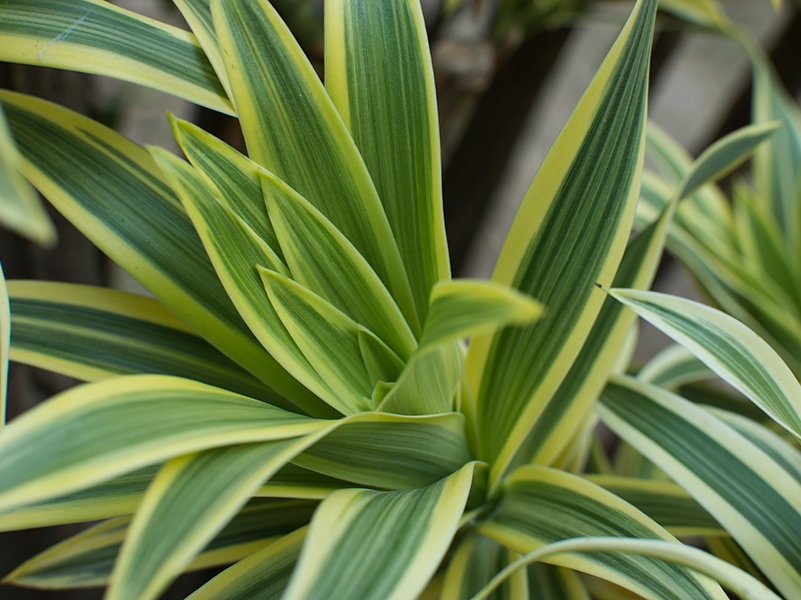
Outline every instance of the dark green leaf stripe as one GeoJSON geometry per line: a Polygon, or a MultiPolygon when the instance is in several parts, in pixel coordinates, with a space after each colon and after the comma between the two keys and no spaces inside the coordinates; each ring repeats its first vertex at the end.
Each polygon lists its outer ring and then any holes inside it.
{"type": "Polygon", "coordinates": [[[320,210],[347,238],[367,261],[389,290],[415,333],[419,333],[419,325],[406,272],[386,216],[366,167],[350,135],[312,67],[286,26],[266,0],[213,0],[212,5],[215,27],[225,57],[235,103],[250,156],[320,210]]]}
{"type": "Polygon", "coordinates": [[[74,70],[115,77],[154,88],[232,115],[232,107],[222,86],[206,56],[193,35],[181,30],[149,19],[98,0],[41,0],[32,3],[25,0],[5,0],[0,15],[0,60],[74,70]]]}
{"type": "Polygon", "coordinates": [[[703,508],[681,487],[669,481],[597,475],[586,476],[589,481],[606,489],[639,509],[675,536],[702,535],[722,535],[726,533],[715,519],[703,508]]]}
{"type": "Polygon", "coordinates": [[[766,454],[740,434],[702,409],[668,392],[628,378],[613,378],[601,397],[600,413],[605,423],[659,466],[688,491],[722,524],[781,591],[792,598],[801,588],[801,543],[795,532],[801,531],[801,486],[766,454]]]}
{"type": "MultiPolygon", "coordinates": [[[[625,31],[607,62],[616,59],[608,80],[603,90],[596,90],[600,103],[592,108],[591,124],[576,153],[536,233],[524,250],[504,250],[493,278],[503,280],[509,275],[509,283],[542,303],[548,311],[545,317],[531,327],[506,329],[493,336],[477,392],[480,423],[483,428],[481,458],[494,463],[492,480],[496,482],[523,438],[566,373],[590,328],[582,325],[590,322],[604,302],[594,284],[611,275],[624,249],[637,196],[631,192],[639,181],[647,90],[647,78],[655,5],[654,1],[638,4],[625,31]],[[508,260],[515,252],[523,254],[515,265],[508,260]]],[[[517,227],[531,229],[523,209],[516,220],[517,227]]],[[[539,177],[535,179],[526,198],[534,203],[539,177]]],[[[509,239],[518,242],[513,228],[509,239]]]]}
{"type": "Polygon", "coordinates": [[[17,281],[9,283],[13,318],[12,354],[13,360],[51,370],[84,380],[92,380],[130,374],[159,374],[179,376],[195,380],[269,402],[275,402],[275,393],[188,328],[157,300],[108,289],[58,283],[17,281]]]}
{"type": "MultiPolygon", "coordinates": [[[[107,584],[124,538],[128,534],[131,518],[123,517],[100,524],[49,549],[23,564],[6,578],[12,583],[29,587],[45,589],[61,589],[102,586],[107,584]]],[[[205,548],[186,570],[193,571],[223,564],[245,557],[277,537],[285,535],[309,522],[318,502],[299,500],[252,499],[205,548]]]]}
{"type": "Polygon", "coordinates": [[[459,413],[430,417],[407,417],[378,413],[369,413],[352,417],[292,461],[305,468],[341,479],[372,487],[391,489],[400,489],[427,485],[455,471],[471,460],[464,434],[464,418],[459,413]]]}
{"type": "Polygon", "coordinates": [[[342,0],[326,3],[326,87],[350,131],[372,177],[392,228],[407,270],[420,320],[425,321],[431,287],[438,281],[451,278],[442,209],[439,134],[433,75],[425,27],[419,2],[407,0],[384,0],[379,10],[369,10],[376,0],[342,0]]]}
{"type": "MultiPolygon", "coordinates": [[[[639,511],[611,493],[585,480],[561,471],[530,466],[519,468],[509,476],[504,486],[504,493],[489,519],[478,528],[480,532],[523,554],[549,543],[575,537],[613,536],[669,540],[674,539],[656,523],[639,511]]],[[[648,598],[676,599],[703,598],[725,598],[721,590],[683,568],[655,559],[595,552],[575,559],[555,560],[555,564],[577,569],[611,581],[648,598]]]]}
{"type": "MultiPolygon", "coordinates": [[[[148,153],[135,144],[91,120],[49,103],[26,96],[3,92],[1,96],[13,131],[28,166],[26,174],[51,202],[107,254],[136,278],[165,304],[205,338],[246,369],[268,382],[274,370],[266,369],[272,361],[242,320],[226,294],[189,219],[148,153]]],[[[288,400],[283,405],[293,407],[288,400]]]]}
{"type": "Polygon", "coordinates": [[[528,566],[529,598],[536,598],[544,600],[589,600],[590,597],[579,575],[575,571],[553,565],[538,562],[528,566]]]}

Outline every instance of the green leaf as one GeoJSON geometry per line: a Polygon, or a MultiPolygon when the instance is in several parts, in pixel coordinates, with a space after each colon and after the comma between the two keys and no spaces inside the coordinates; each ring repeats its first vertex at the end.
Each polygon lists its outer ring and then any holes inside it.
{"type": "MultiPolygon", "coordinates": [[[[448,565],[441,595],[441,600],[468,600],[478,591],[486,585],[495,574],[521,555],[504,547],[493,540],[470,531],[458,544],[448,565]]],[[[529,600],[528,583],[525,570],[519,570],[494,593],[490,600],[529,600]]]]}
{"type": "Polygon", "coordinates": [[[288,584],[308,530],[304,527],[284,537],[225,570],[188,597],[187,600],[280,600],[288,584]]]}
{"type": "Polygon", "coordinates": [[[230,97],[230,85],[213,23],[210,6],[210,0],[172,0],[174,4],[179,10],[197,39],[228,97],[230,97]]]}
{"type": "MultiPolygon", "coordinates": [[[[590,332],[568,373],[520,445],[512,462],[512,467],[529,462],[548,465],[554,462],[578,431],[592,404],[600,393],[620,353],[626,338],[636,318],[610,299],[606,299],[590,332]]],[[[663,252],[666,231],[673,213],[673,208],[666,208],[659,219],[629,242],[614,279],[615,285],[639,288],[650,288],[663,252]]]]}
{"type": "Polygon", "coordinates": [[[259,268],[264,288],[275,311],[306,358],[323,380],[336,395],[333,400],[326,399],[335,409],[346,415],[373,409],[369,399],[374,383],[369,381],[359,342],[360,326],[333,306],[301,285],[273,271],[259,268]]]}
{"type": "Polygon", "coordinates": [[[740,322],[717,310],[689,300],[657,293],[628,290],[611,290],[610,294],[669,336],[686,347],[718,375],[747,397],[778,423],[801,438],[801,387],[788,367],[768,344],[740,322]]]}
{"type": "Polygon", "coordinates": [[[801,587],[801,544],[795,533],[801,526],[801,485],[765,452],[708,412],[666,391],[629,378],[613,378],[604,392],[597,410],[605,424],[655,463],[690,493],[737,541],[778,589],[789,598],[797,596],[801,587]]]}
{"type": "Polygon", "coordinates": [[[459,413],[432,416],[414,417],[380,413],[362,413],[342,420],[323,438],[295,459],[294,463],[310,470],[368,487],[390,489],[402,489],[426,486],[454,472],[471,460],[464,432],[464,417],[459,413]]]}
{"type": "Polygon", "coordinates": [[[2,265],[0,265],[0,429],[4,428],[6,421],[6,415],[9,359],[10,351],[11,317],[10,310],[10,303],[6,281],[2,269],[2,265]]]}
{"type": "Polygon", "coordinates": [[[673,390],[685,384],[706,380],[714,378],[714,373],[702,362],[683,346],[675,344],[660,352],[649,361],[637,374],[638,379],[669,390],[673,390]]]}
{"type": "Polygon", "coordinates": [[[293,279],[327,301],[352,319],[377,335],[402,359],[407,360],[416,348],[416,340],[394,300],[370,266],[354,247],[329,220],[297,193],[272,175],[262,174],[262,182],[268,213],[278,236],[293,279]]]}
{"type": "Polygon", "coordinates": [[[423,330],[418,352],[423,352],[472,334],[487,333],[504,326],[528,324],[543,315],[543,308],[539,303],[509,287],[490,281],[461,279],[454,281],[440,282],[434,286],[431,292],[429,312],[423,330]]]}
{"type": "Polygon", "coordinates": [[[172,459],[161,469],[146,493],[132,523],[114,567],[106,598],[110,600],[150,600],[158,597],[243,506],[261,484],[312,440],[309,436],[303,438],[218,448],[172,459]]]}
{"type": "Polygon", "coordinates": [[[595,283],[611,282],[627,243],[637,201],[643,153],[648,64],[656,2],[640,0],[621,34],[536,175],[515,220],[492,279],[516,288],[545,305],[549,313],[532,327],[507,329],[490,336],[479,336],[471,342],[468,366],[472,389],[477,395],[478,423],[482,424],[480,458],[492,463],[491,484],[497,484],[525,436],[569,370],[604,301],[595,283]]]}
{"type": "Polygon", "coordinates": [[[379,405],[378,410],[400,414],[423,415],[444,413],[454,410],[454,399],[461,376],[461,357],[456,343],[452,343],[428,352],[417,352],[406,365],[398,380],[384,397],[379,405]]]}
{"type": "Polygon", "coordinates": [[[0,61],[45,66],[109,76],[154,88],[227,114],[233,114],[231,104],[212,67],[194,35],[177,28],[147,18],[99,0],[43,0],[32,3],[25,0],[9,0],[4,3],[0,21],[0,61]]]}
{"type": "MultiPolygon", "coordinates": [[[[132,517],[120,517],[94,526],[48,549],[26,562],[5,578],[5,582],[40,589],[65,589],[101,586],[107,585],[124,539],[129,535],[132,517]]],[[[273,540],[308,523],[316,507],[317,502],[255,499],[248,503],[187,567],[185,571],[193,571],[226,564],[243,558],[271,544],[273,540]]]]}
{"type": "MultiPolygon", "coordinates": [[[[478,594],[470,600],[484,600],[494,588],[517,569],[540,560],[554,561],[577,554],[588,553],[611,553],[632,554],[639,557],[651,557],[677,565],[681,565],[719,581],[741,598],[749,600],[781,600],[767,586],[740,570],[698,548],[662,541],[597,537],[587,537],[552,543],[528,554],[509,566],[478,594]]],[[[657,595],[649,595],[648,597],[664,597],[657,595]]]]}
{"type": "MultiPolygon", "coordinates": [[[[503,495],[491,517],[479,526],[478,531],[523,554],[557,541],[575,537],[596,536],[616,536],[675,541],[663,528],[625,501],[581,478],[556,470],[526,465],[517,469],[505,478],[503,495]]],[[[715,584],[693,574],[689,570],[652,559],[599,553],[584,555],[552,557],[548,562],[574,569],[608,580],[647,598],[716,598],[725,599],[725,595],[715,584]]]]}
{"type": "Polygon", "coordinates": [[[273,8],[265,0],[213,0],[212,6],[215,28],[225,58],[234,101],[251,157],[297,192],[325,215],[367,261],[391,293],[415,333],[419,333],[419,325],[406,273],[388,221],[369,174],[341,118],[303,52],[273,8]]]}
{"type": "Polygon", "coordinates": [[[385,0],[381,3],[365,0],[339,0],[326,2],[325,69],[326,88],[350,132],[367,166],[391,226],[406,268],[420,321],[425,323],[431,288],[437,281],[451,279],[442,203],[439,131],[433,73],[427,36],[420,3],[413,0],[385,0]]]}
{"type": "Polygon", "coordinates": [[[725,535],[726,533],[714,518],[696,502],[688,492],[672,481],[601,475],[587,475],[587,479],[596,485],[600,486],[631,504],[653,519],[673,535],[679,537],[698,535],[725,535]]]}
{"type": "Polygon", "coordinates": [[[782,124],[776,120],[770,122],[746,126],[718,140],[706,149],[693,164],[683,178],[679,187],[675,193],[679,200],[690,196],[706,183],[720,179],[744,162],[765,141],[775,134],[782,124]]]}
{"type": "Polygon", "coordinates": [[[132,374],[160,374],[184,377],[272,403],[280,402],[282,398],[276,398],[275,392],[226,357],[196,334],[162,304],[154,299],[109,289],[52,282],[12,281],[9,286],[11,300],[13,332],[11,354],[13,360],[88,381],[132,374]]]}
{"type": "Polygon", "coordinates": [[[326,424],[227,391],[184,379],[152,375],[140,375],[120,378],[83,385],[63,393],[29,411],[16,420],[0,440],[0,511],[68,494],[145,466],[188,453],[229,445],[298,437],[321,430],[326,424]],[[48,445],[32,444],[32,440],[48,440],[48,445]]]}
{"type": "MultiPolygon", "coordinates": [[[[24,173],[70,221],[77,224],[96,245],[130,273],[184,321],[225,354],[271,386],[275,373],[274,362],[248,329],[227,296],[188,217],[150,155],[134,143],[91,120],[52,104],[27,96],[2,91],[0,96],[24,158],[24,173]]],[[[276,385],[285,384],[284,394],[310,395],[295,382],[279,379],[276,385]]],[[[288,401],[283,401],[284,406],[295,407],[288,401]]]]}
{"type": "Polygon", "coordinates": [[[386,382],[393,382],[397,380],[404,367],[403,361],[373,333],[364,329],[359,329],[358,334],[359,345],[369,381],[386,382]]]}
{"type": "Polygon", "coordinates": [[[451,475],[424,488],[385,492],[366,490],[342,490],[334,493],[321,503],[312,521],[306,542],[284,598],[288,600],[338,598],[357,600],[414,599],[425,587],[447,550],[456,531],[471,488],[475,463],[470,463],[451,475]],[[364,539],[381,540],[380,544],[366,544],[364,539]]]}
{"type": "Polygon", "coordinates": [[[57,231],[40,201],[36,192],[19,171],[21,157],[12,136],[1,105],[0,106],[0,223],[5,227],[46,247],[52,247],[57,241],[57,231]]]}
{"type": "MultiPolygon", "coordinates": [[[[590,600],[590,596],[581,579],[575,571],[556,566],[540,563],[535,563],[528,566],[528,574],[530,593],[530,598],[541,598],[545,600],[590,600]]],[[[514,573],[509,577],[514,577],[514,573]]]]}
{"type": "Polygon", "coordinates": [[[175,136],[187,158],[200,174],[215,188],[219,200],[225,204],[253,230],[283,262],[283,255],[271,221],[265,209],[260,173],[263,169],[219,139],[194,125],[170,115],[170,121],[175,136]]]}
{"type": "Polygon", "coordinates": [[[270,375],[268,381],[312,414],[331,417],[337,414],[322,403],[335,402],[332,392],[300,352],[267,298],[257,271],[258,264],[287,273],[286,268],[274,252],[229,208],[217,198],[216,193],[200,175],[186,163],[163,149],[152,148],[151,153],[183,202],[222,284],[237,310],[269,356],[262,352],[262,370],[270,375]]]}

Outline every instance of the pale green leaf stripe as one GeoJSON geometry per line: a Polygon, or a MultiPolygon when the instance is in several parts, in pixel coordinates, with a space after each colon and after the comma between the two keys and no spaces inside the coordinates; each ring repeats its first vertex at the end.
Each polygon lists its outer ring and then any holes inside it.
{"type": "Polygon", "coordinates": [[[172,0],[174,4],[179,10],[197,39],[228,97],[230,97],[230,85],[213,23],[210,6],[210,0],[172,0]]]}
{"type": "Polygon", "coordinates": [[[795,598],[801,589],[801,543],[795,533],[801,529],[801,485],[757,446],[706,411],[677,396],[633,379],[612,378],[601,398],[598,410],[605,424],[660,467],[691,494],[737,541],[782,593],[795,598]]]}
{"type": "Polygon", "coordinates": [[[151,466],[134,471],[100,484],[69,495],[22,507],[6,512],[0,513],[0,531],[10,531],[64,524],[85,522],[133,514],[136,510],[147,487],[152,480],[159,466],[151,466]]]}
{"type": "MultiPolygon", "coordinates": [[[[591,600],[588,592],[577,572],[560,567],[543,563],[535,563],[528,566],[528,574],[530,593],[529,598],[540,598],[544,600],[591,600]]],[[[516,576],[514,572],[510,577],[516,576]]]]}
{"type": "Polygon", "coordinates": [[[331,417],[337,414],[322,402],[332,404],[335,400],[331,391],[314,370],[297,347],[270,303],[257,272],[257,265],[265,265],[272,269],[288,272],[282,262],[258,236],[217,197],[216,192],[190,165],[163,149],[150,148],[158,165],[169,179],[184,205],[224,288],[239,313],[266,352],[261,352],[262,371],[269,374],[270,384],[283,392],[297,404],[312,414],[331,417]]]}
{"type": "Polygon", "coordinates": [[[160,374],[184,377],[272,403],[276,403],[275,392],[233,362],[196,334],[162,304],[154,299],[110,289],[52,282],[12,281],[9,285],[11,301],[13,330],[11,356],[13,360],[88,381],[129,374],[160,374]]]}
{"type": "Polygon", "coordinates": [[[256,376],[272,385],[269,379],[276,369],[267,368],[272,361],[242,320],[226,294],[189,219],[150,155],[140,147],[98,123],[55,105],[24,95],[0,92],[10,125],[25,158],[24,172],[58,209],[102,250],[137,279],[169,308],[212,344],[256,376]]]}
{"type": "Polygon", "coordinates": [[[1,264],[0,266],[0,430],[5,426],[6,420],[7,393],[10,346],[11,323],[10,304],[7,286],[1,264]]]}
{"type": "Polygon", "coordinates": [[[194,35],[179,29],[136,14],[99,0],[41,0],[32,3],[26,0],[6,0],[0,15],[0,61],[53,67],[108,76],[148,86],[228,114],[233,114],[232,106],[212,67],[194,35]]]}
{"type": "Polygon", "coordinates": [[[243,506],[260,485],[311,441],[308,437],[212,449],[173,459],[162,468],[147,491],[133,520],[116,562],[106,596],[107,600],[151,600],[158,597],[243,506]]]}
{"type": "MultiPolygon", "coordinates": [[[[496,573],[518,558],[519,554],[504,547],[491,539],[470,531],[456,547],[453,557],[448,564],[440,600],[467,600],[484,587],[496,573]]],[[[526,570],[519,570],[496,591],[490,600],[528,600],[529,594],[526,570]]]]}
{"type": "Polygon", "coordinates": [[[406,365],[398,380],[389,391],[378,406],[378,410],[395,413],[417,415],[438,414],[454,410],[454,400],[460,380],[462,365],[461,358],[457,344],[452,342],[446,345],[429,352],[417,352],[406,365]]]}
{"type": "MultiPolygon", "coordinates": [[[[107,521],[78,534],[48,549],[26,562],[5,578],[7,582],[23,586],[42,589],[65,589],[102,586],[107,585],[123,541],[129,532],[131,517],[123,517],[107,521]]],[[[255,499],[248,503],[187,567],[188,572],[237,561],[263,548],[273,540],[309,523],[318,503],[306,501],[283,501],[255,499]]]]}
{"type": "Polygon", "coordinates": [[[415,338],[393,298],[370,266],[354,247],[325,216],[283,182],[268,174],[262,174],[262,185],[268,211],[294,280],[321,297],[378,336],[403,360],[407,360],[417,347],[415,338]]]}
{"type": "Polygon", "coordinates": [[[283,181],[319,210],[341,231],[373,268],[392,294],[413,331],[419,334],[419,324],[408,279],[388,221],[369,174],[348,131],[308,60],[273,8],[264,0],[212,0],[212,11],[216,30],[225,58],[234,100],[250,155],[254,160],[283,181]]]}
{"type": "Polygon", "coordinates": [[[392,228],[407,271],[420,321],[425,323],[431,287],[437,282],[451,278],[442,202],[439,131],[433,73],[427,36],[420,3],[414,0],[339,0],[326,2],[325,69],[326,88],[351,133],[372,177],[392,228]]]}
{"type": "Polygon", "coordinates": [[[640,0],[621,34],[539,170],[516,217],[493,277],[534,297],[548,309],[548,314],[531,327],[505,329],[492,337],[480,336],[472,341],[468,363],[472,387],[477,395],[478,421],[482,426],[480,458],[492,463],[491,482],[497,482],[513,458],[514,453],[570,368],[604,301],[594,284],[611,282],[627,242],[637,200],[642,163],[648,66],[656,2],[640,0]]]}
{"type": "Polygon", "coordinates": [[[543,307],[529,297],[501,284],[490,281],[462,279],[437,283],[431,291],[429,312],[423,330],[418,352],[422,352],[472,334],[487,333],[499,327],[527,324],[543,315],[543,307]]]}
{"type": "Polygon", "coordinates": [[[298,283],[275,272],[260,267],[258,271],[270,302],[297,345],[315,370],[336,395],[334,399],[326,399],[333,408],[346,415],[373,409],[369,399],[375,383],[369,380],[359,341],[359,325],[333,306],[298,283]]]}
{"type": "Polygon", "coordinates": [[[718,180],[744,162],[757,148],[761,144],[775,134],[778,129],[782,126],[782,122],[773,121],[764,123],[752,125],[741,128],[714,143],[705,150],[692,165],[689,170],[684,176],[680,185],[675,193],[679,200],[691,195],[703,185],[709,182],[718,180]]]}
{"type": "Polygon", "coordinates": [[[602,475],[587,475],[587,480],[609,491],[639,509],[675,536],[680,537],[695,535],[725,535],[726,533],[712,516],[693,499],[691,495],[678,485],[671,481],[602,475]]]}
{"type": "MultiPolygon", "coordinates": [[[[503,496],[489,519],[478,527],[480,532],[523,554],[556,541],[575,537],[596,536],[613,536],[675,541],[662,527],[625,501],[582,478],[558,470],[524,465],[505,478],[503,496]]],[[[550,560],[554,564],[576,569],[610,581],[649,599],[727,598],[713,582],[692,574],[689,570],[654,559],[594,553],[589,555],[550,560]]]]}
{"type": "Polygon", "coordinates": [[[665,349],[652,358],[637,374],[637,378],[657,386],[672,390],[686,384],[710,379],[714,377],[714,373],[688,350],[679,344],[675,344],[665,349]]]}
{"type": "Polygon", "coordinates": [[[139,375],[86,384],[63,393],[29,411],[15,421],[0,441],[0,511],[68,494],[145,466],[188,453],[228,445],[297,437],[321,430],[326,424],[230,392],[185,379],[153,375],[139,375]],[[30,441],[48,439],[47,447],[30,441]]]}
{"type": "Polygon", "coordinates": [[[188,597],[187,600],[280,600],[287,586],[299,555],[308,529],[304,527],[270,544],[265,548],[230,567],[211,580],[188,597]]]}
{"type": "Polygon", "coordinates": [[[0,106],[0,224],[5,227],[44,246],[52,246],[57,241],[57,233],[36,192],[19,171],[20,155],[10,131],[1,104],[0,106]]]}
{"type": "Polygon", "coordinates": [[[284,261],[278,238],[265,208],[260,175],[261,167],[221,140],[190,123],[169,115],[171,125],[175,136],[187,158],[200,174],[216,188],[219,197],[231,209],[284,261]]]}
{"type": "Polygon", "coordinates": [[[397,600],[416,597],[425,588],[451,543],[467,501],[472,482],[475,463],[469,463],[453,474],[424,488],[385,492],[366,490],[340,490],[324,500],[315,514],[297,566],[285,595],[285,600],[344,598],[355,600],[397,600]],[[383,542],[379,544],[364,543],[366,538],[383,542]]]}
{"type": "MultiPolygon", "coordinates": [[[[556,561],[575,553],[614,553],[631,554],[641,557],[651,557],[682,566],[719,581],[743,600],[782,600],[762,583],[744,572],[698,548],[662,541],[597,537],[586,537],[555,542],[530,553],[509,566],[492,581],[481,593],[475,596],[470,600],[485,600],[494,588],[517,569],[540,560],[556,561]]],[[[723,598],[727,597],[720,591],[723,598]]]]}
{"type": "MultiPolygon", "coordinates": [[[[547,465],[552,464],[577,432],[592,404],[600,393],[636,318],[610,299],[606,299],[603,304],[594,324],[570,370],[520,445],[510,467],[531,462],[547,465]]],[[[614,278],[614,285],[638,288],[649,288],[662,255],[665,235],[672,213],[671,209],[666,209],[660,218],[629,242],[614,278]]]]}
{"type": "Polygon", "coordinates": [[[610,294],[628,306],[659,329],[686,347],[718,375],[747,397],[778,423],[801,438],[801,387],[790,370],[771,347],[743,324],[722,312],[689,300],[657,293],[628,290],[611,290],[610,294]]]}
{"type": "Polygon", "coordinates": [[[391,489],[402,489],[426,486],[454,472],[471,460],[464,432],[464,416],[458,413],[435,416],[413,417],[379,413],[362,413],[342,420],[321,440],[294,459],[293,463],[310,470],[367,487],[391,489]]]}

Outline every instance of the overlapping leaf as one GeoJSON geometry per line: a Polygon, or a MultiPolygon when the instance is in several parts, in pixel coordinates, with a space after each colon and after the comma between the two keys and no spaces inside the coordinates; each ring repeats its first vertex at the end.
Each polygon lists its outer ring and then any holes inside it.
{"type": "MultiPolygon", "coordinates": [[[[504,547],[490,538],[472,532],[465,535],[457,547],[448,565],[441,594],[441,600],[469,600],[473,595],[484,587],[496,573],[521,555],[504,547]]],[[[520,570],[497,590],[490,600],[528,600],[529,596],[526,570],[520,570]]]]}

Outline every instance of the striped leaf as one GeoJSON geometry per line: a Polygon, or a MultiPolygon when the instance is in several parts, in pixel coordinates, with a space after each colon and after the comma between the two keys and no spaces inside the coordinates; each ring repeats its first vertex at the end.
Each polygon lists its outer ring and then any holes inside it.
{"type": "Polygon", "coordinates": [[[801,438],[801,387],[788,367],[768,344],[740,322],[717,310],[686,299],[650,292],[623,290],[611,290],[610,294],[669,336],[686,347],[718,375],[747,397],[778,423],[801,438]]]}
{"type": "Polygon", "coordinates": [[[34,3],[24,0],[9,0],[4,3],[0,21],[0,61],[52,67],[109,76],[154,88],[227,114],[233,114],[231,104],[217,76],[194,35],[177,28],[144,17],[99,0],[42,0],[34,3]]]}
{"type": "Polygon", "coordinates": [[[215,26],[231,83],[232,93],[250,155],[254,160],[287,184],[326,216],[368,262],[392,294],[415,334],[420,330],[406,273],[389,224],[367,169],[338,113],[309,62],[285,25],[271,6],[264,0],[212,0],[212,11],[215,26]]]}
{"type": "Polygon", "coordinates": [[[0,224],[5,227],[46,247],[52,246],[57,241],[57,233],[52,222],[35,191],[19,171],[21,157],[12,136],[1,105],[0,106],[0,224]]]}
{"type": "MultiPolygon", "coordinates": [[[[602,306],[601,311],[570,370],[520,445],[512,462],[513,466],[530,462],[551,465],[576,434],[603,386],[619,354],[636,318],[607,298],[602,306]]],[[[636,288],[649,288],[661,259],[665,239],[665,233],[673,213],[672,208],[665,209],[659,219],[629,242],[614,279],[614,283],[636,288]]]]}
{"type": "Polygon", "coordinates": [[[257,264],[287,273],[286,268],[274,252],[229,208],[219,200],[214,189],[189,165],[165,150],[152,148],[151,152],[179,196],[194,225],[220,280],[232,302],[255,336],[271,355],[262,357],[264,371],[270,370],[270,384],[284,391],[298,404],[313,414],[332,416],[336,414],[322,403],[320,399],[332,406],[335,401],[333,393],[304,357],[287,331],[266,295],[257,270],[257,264]]]}
{"type": "Polygon", "coordinates": [[[801,545],[795,533],[801,526],[801,485],[766,453],[735,430],[702,409],[668,392],[630,378],[615,378],[610,382],[601,398],[598,410],[604,422],[629,443],[658,465],[691,494],[731,534],[778,589],[789,598],[797,596],[801,587],[801,545]]]}
{"type": "MultiPolygon", "coordinates": [[[[505,478],[503,495],[491,517],[479,526],[480,532],[523,554],[557,541],[575,537],[613,536],[675,541],[663,528],[625,501],[581,478],[556,470],[524,465],[505,478]]],[[[551,557],[548,562],[585,572],[617,584],[647,598],[714,598],[725,599],[723,592],[710,581],[692,574],[689,570],[656,560],[625,555],[612,555],[605,553],[594,553],[581,556],[567,556],[551,557]]]]}
{"type": "MultiPolygon", "coordinates": [[[[18,585],[42,589],[64,589],[103,586],[107,585],[124,539],[130,532],[131,517],[122,517],[101,523],[54,546],[27,561],[8,576],[5,581],[18,585]]],[[[239,560],[269,545],[274,540],[309,522],[317,503],[306,501],[282,501],[255,499],[250,501],[186,568],[186,571],[194,571],[239,560]]]]}
{"type": "Polygon", "coordinates": [[[173,459],[162,468],[147,491],[133,520],[115,565],[106,596],[108,600],[149,600],[157,598],[239,511],[260,485],[312,440],[309,436],[303,438],[217,448],[173,459]]]}
{"type": "Polygon", "coordinates": [[[228,97],[230,97],[230,85],[213,23],[210,6],[210,0],[172,0],[174,4],[179,10],[197,39],[222,86],[225,90],[228,97]]]}
{"type": "Polygon", "coordinates": [[[152,375],[139,375],[87,384],[63,393],[29,411],[15,421],[0,441],[0,511],[68,494],[145,466],[192,452],[229,445],[298,437],[321,430],[326,424],[227,391],[184,379],[152,375]],[[31,440],[49,440],[47,445],[31,444],[31,440]]]}
{"type": "MultiPolygon", "coordinates": [[[[453,557],[448,564],[440,600],[469,600],[473,595],[484,587],[496,573],[521,555],[508,549],[487,537],[472,532],[467,534],[456,547],[453,557]]],[[[490,597],[491,600],[529,600],[527,574],[525,570],[519,570],[490,597]]]]}
{"type": "Polygon", "coordinates": [[[527,566],[530,592],[530,598],[536,598],[546,600],[590,600],[590,596],[581,579],[575,571],[556,566],[543,563],[537,563],[527,566]]]}
{"type": "Polygon", "coordinates": [[[500,327],[527,324],[541,316],[543,312],[542,306],[528,297],[513,289],[491,281],[461,279],[454,281],[440,282],[434,286],[431,292],[429,311],[424,327],[418,351],[423,352],[470,335],[490,332],[500,327]]]}
{"type": "Polygon", "coordinates": [[[187,598],[187,600],[280,600],[287,586],[308,530],[304,527],[284,537],[222,572],[187,598]]]}
{"type": "Polygon", "coordinates": [[[599,475],[587,475],[587,479],[596,485],[600,486],[631,504],[657,522],[674,536],[681,537],[696,535],[725,535],[725,532],[714,518],[696,502],[688,492],[672,481],[599,475]]]}
{"type": "Polygon", "coordinates": [[[686,384],[710,379],[714,377],[714,373],[702,362],[683,346],[677,344],[668,347],[652,358],[637,374],[638,379],[666,389],[672,390],[686,384]]]}
{"type": "Polygon", "coordinates": [[[461,357],[456,343],[452,342],[447,345],[429,352],[419,352],[406,365],[398,380],[384,397],[378,407],[381,411],[400,414],[420,415],[445,413],[454,410],[454,400],[461,377],[461,357]]]}
{"type": "Polygon", "coordinates": [[[0,429],[2,429],[6,422],[6,414],[9,359],[10,351],[11,317],[10,310],[10,303],[6,281],[2,269],[2,265],[0,265],[0,429]]]}
{"type": "Polygon", "coordinates": [[[380,413],[362,413],[342,420],[319,441],[292,461],[296,464],[310,470],[367,487],[390,489],[403,489],[427,486],[457,470],[471,460],[464,432],[464,417],[458,413],[435,416],[412,417],[380,413]]]}
{"type": "MultiPolygon", "coordinates": [[[[150,155],[143,149],[98,123],[52,104],[27,96],[3,92],[0,96],[24,158],[24,173],[70,221],[76,224],[102,250],[137,279],[167,306],[207,340],[246,369],[268,383],[275,373],[274,362],[247,328],[226,294],[189,219],[150,155]]],[[[288,394],[301,386],[286,381],[288,394]]]]}
{"type": "Polygon", "coordinates": [[[419,2],[412,0],[338,0],[325,3],[325,82],[327,91],[351,133],[372,177],[396,239],[411,284],[417,312],[422,324],[426,319],[431,288],[437,281],[451,279],[442,203],[439,132],[433,73],[424,20],[419,2]]]}
{"type": "Polygon", "coordinates": [[[536,175],[515,220],[492,279],[515,287],[545,305],[549,313],[532,327],[504,329],[493,336],[480,336],[472,341],[468,363],[472,387],[477,393],[478,421],[482,426],[480,458],[492,463],[491,482],[498,482],[526,435],[570,368],[604,301],[595,283],[611,282],[626,245],[637,199],[644,147],[644,132],[648,65],[656,3],[639,0],[627,24],[536,175]]]}
{"type": "Polygon", "coordinates": [[[743,551],[737,543],[730,536],[715,536],[704,538],[709,552],[751,575],[767,586],[770,585],[765,577],[743,551]]]}
{"type": "Polygon", "coordinates": [[[394,300],[370,266],[354,247],[329,220],[297,193],[272,175],[263,174],[262,183],[267,208],[293,279],[330,303],[355,321],[374,333],[386,343],[404,360],[408,359],[416,348],[416,340],[394,300]]]}
{"type": "Polygon", "coordinates": [[[360,326],[336,308],[298,283],[275,272],[260,267],[259,272],[267,295],[278,316],[310,364],[336,395],[332,400],[326,399],[333,408],[346,415],[373,409],[369,398],[375,383],[369,380],[359,341],[360,326]]]}
{"type": "Polygon", "coordinates": [[[285,595],[285,600],[336,598],[389,600],[414,599],[425,587],[447,550],[456,531],[470,491],[475,463],[470,463],[455,473],[424,488],[385,492],[366,490],[340,490],[324,500],[315,514],[297,566],[285,595]],[[364,544],[366,536],[382,543],[364,544]]]}
{"type": "Polygon", "coordinates": [[[774,121],[743,127],[718,140],[706,149],[698,158],[684,176],[680,185],[675,193],[679,200],[691,195],[706,183],[716,181],[732,171],[750,157],[760,145],[774,135],[781,126],[782,122],[774,121]]]}
{"type": "Polygon", "coordinates": [[[261,168],[256,164],[219,139],[187,121],[183,121],[170,115],[170,120],[174,134],[184,153],[194,167],[216,189],[218,197],[244,221],[283,261],[283,255],[277,237],[265,208],[260,175],[261,168]]]}
{"type": "Polygon", "coordinates": [[[275,392],[226,357],[196,334],[162,304],[154,299],[109,289],[52,282],[13,281],[9,283],[13,330],[11,356],[13,360],[88,381],[133,374],[160,374],[184,377],[272,403],[280,402],[282,398],[275,398],[275,392]]]}

